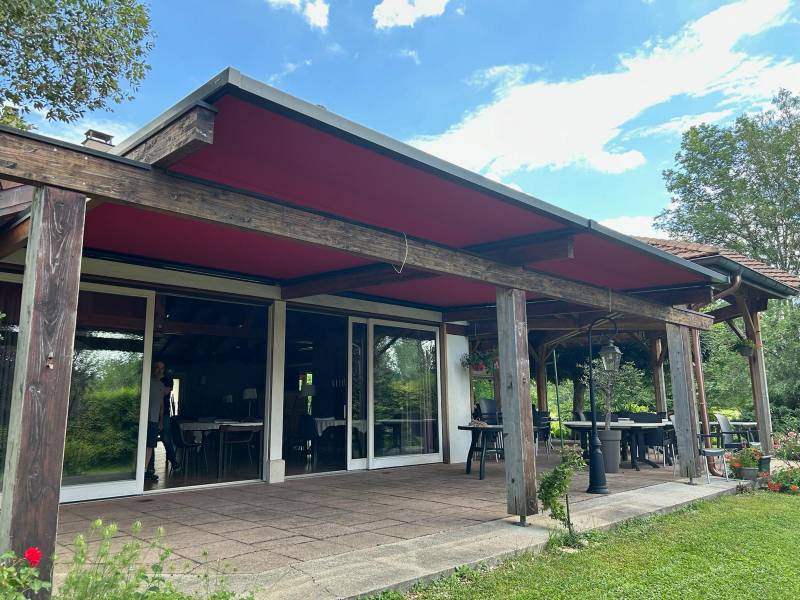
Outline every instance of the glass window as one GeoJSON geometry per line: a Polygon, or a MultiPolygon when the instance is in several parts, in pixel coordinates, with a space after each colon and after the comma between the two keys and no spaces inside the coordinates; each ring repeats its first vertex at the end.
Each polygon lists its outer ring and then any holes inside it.
{"type": "MultiPolygon", "coordinates": [[[[105,293],[81,291],[79,297],[63,473],[63,485],[92,483],[135,479],[138,439],[146,306],[146,299],[105,293]]],[[[17,283],[0,282],[0,310],[5,316],[0,323],[0,456],[4,464],[19,324],[21,285],[17,283]]]]}
{"type": "Polygon", "coordinates": [[[378,457],[435,453],[439,451],[438,426],[438,397],[436,337],[434,332],[390,326],[376,325],[374,329],[374,455],[378,457]]]}

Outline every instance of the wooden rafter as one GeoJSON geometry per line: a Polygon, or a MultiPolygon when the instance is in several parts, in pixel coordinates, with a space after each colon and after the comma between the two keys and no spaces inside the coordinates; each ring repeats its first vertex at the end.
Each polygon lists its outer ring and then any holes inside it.
{"type": "Polygon", "coordinates": [[[399,264],[404,261],[407,267],[478,281],[486,284],[538,293],[548,297],[702,329],[709,329],[713,319],[697,312],[661,305],[612,290],[502,263],[437,244],[280,203],[266,198],[209,184],[190,181],[138,165],[2,128],[0,132],[0,177],[32,184],[45,183],[78,192],[94,198],[219,224],[348,253],[377,261],[399,264]]]}
{"type": "Polygon", "coordinates": [[[0,216],[12,215],[18,213],[28,210],[32,204],[35,187],[31,186],[23,185],[4,190],[0,190],[0,216]]]}
{"type": "Polygon", "coordinates": [[[152,164],[158,167],[165,168],[203,148],[213,143],[213,130],[216,111],[212,106],[198,105],[192,108],[176,119],[171,124],[159,131],[125,153],[126,157],[152,164]]]}
{"type": "MultiPolygon", "coordinates": [[[[688,304],[692,299],[709,298],[712,292],[710,286],[670,289],[629,291],[628,294],[662,304],[688,304]]],[[[527,315],[529,319],[542,316],[565,315],[574,315],[582,313],[596,313],[598,317],[608,311],[598,311],[596,307],[587,306],[571,302],[548,300],[535,300],[527,302],[527,315]]],[[[490,321],[495,319],[495,309],[491,306],[481,306],[449,309],[444,312],[443,319],[448,322],[459,321],[490,321]]]]}
{"type": "MultiPolygon", "coordinates": [[[[309,277],[300,278],[281,284],[282,299],[288,300],[322,294],[330,294],[345,291],[356,290],[372,286],[436,277],[437,274],[419,270],[408,269],[386,264],[379,264],[331,272],[309,277]]],[[[545,260],[567,259],[574,258],[573,236],[558,232],[561,235],[547,234],[537,234],[543,239],[537,240],[535,236],[526,236],[506,241],[502,244],[487,244],[468,247],[463,249],[512,266],[528,265],[545,260]]]]}

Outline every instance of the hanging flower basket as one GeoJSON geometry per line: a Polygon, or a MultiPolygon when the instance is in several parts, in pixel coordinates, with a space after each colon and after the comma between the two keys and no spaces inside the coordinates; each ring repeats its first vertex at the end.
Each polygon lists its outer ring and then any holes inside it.
{"type": "Polygon", "coordinates": [[[496,357],[496,353],[492,350],[482,351],[484,350],[477,350],[464,354],[461,359],[461,364],[464,369],[469,369],[474,373],[493,373],[496,357]]]}

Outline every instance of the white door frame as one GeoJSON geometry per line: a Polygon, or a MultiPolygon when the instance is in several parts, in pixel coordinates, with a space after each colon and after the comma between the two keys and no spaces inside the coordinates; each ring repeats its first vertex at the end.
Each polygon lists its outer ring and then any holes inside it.
{"type": "MultiPolygon", "coordinates": [[[[144,460],[146,441],[148,410],[149,389],[151,365],[155,291],[125,287],[81,282],[79,290],[134,297],[146,298],[146,310],[140,405],[138,440],[135,479],[86,484],[62,485],[60,495],[60,502],[69,502],[99,499],[120,496],[140,494],[143,492],[145,467],[144,460]]],[[[0,273],[0,281],[22,284],[23,278],[22,274],[0,273]]]]}
{"type": "MultiPolygon", "coordinates": [[[[348,316],[347,329],[347,411],[346,442],[347,470],[363,470],[368,468],[368,457],[357,459],[352,458],[352,449],[353,417],[352,413],[353,377],[353,328],[356,323],[365,324],[369,332],[369,325],[368,320],[363,318],[348,316]]],[[[367,365],[367,398],[365,398],[368,419],[371,412],[369,406],[369,384],[370,380],[369,365],[367,365]]],[[[369,333],[366,346],[367,355],[369,355],[369,333]]],[[[367,425],[367,436],[369,439],[369,425],[367,425]]]]}
{"type": "Polygon", "coordinates": [[[398,322],[389,320],[368,319],[368,415],[369,419],[368,440],[368,469],[374,469],[401,466],[436,463],[443,462],[442,421],[441,366],[441,342],[439,334],[439,327],[398,322]],[[375,457],[374,450],[374,351],[374,325],[382,325],[404,329],[430,331],[434,333],[436,348],[436,383],[437,405],[438,453],[400,455],[387,457],[375,457]]]}

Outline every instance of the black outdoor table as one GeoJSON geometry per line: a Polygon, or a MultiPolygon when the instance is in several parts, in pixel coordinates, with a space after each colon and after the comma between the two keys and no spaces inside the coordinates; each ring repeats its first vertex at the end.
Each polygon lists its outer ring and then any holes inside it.
{"type": "Polygon", "coordinates": [[[470,431],[472,436],[471,442],[467,456],[466,463],[466,474],[471,473],[473,455],[480,444],[480,461],[479,480],[485,479],[485,456],[489,439],[496,439],[497,435],[502,435],[503,429],[503,425],[487,425],[483,426],[471,425],[465,426],[458,426],[458,430],[470,431]]]}
{"type": "MultiPolygon", "coordinates": [[[[639,472],[639,462],[647,464],[654,468],[659,468],[661,466],[647,458],[647,447],[644,441],[644,429],[651,429],[665,428],[673,426],[668,422],[662,422],[658,423],[648,422],[622,421],[613,421],[611,424],[611,429],[626,431],[629,433],[629,437],[631,460],[631,467],[639,472]]],[[[591,421],[566,421],[564,424],[574,430],[579,431],[591,430],[591,421]]],[[[605,428],[605,423],[598,422],[598,429],[605,428]]]]}

